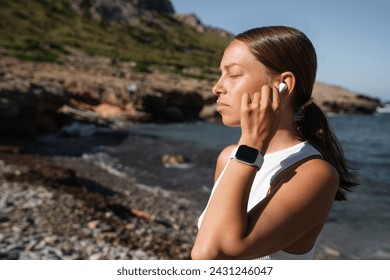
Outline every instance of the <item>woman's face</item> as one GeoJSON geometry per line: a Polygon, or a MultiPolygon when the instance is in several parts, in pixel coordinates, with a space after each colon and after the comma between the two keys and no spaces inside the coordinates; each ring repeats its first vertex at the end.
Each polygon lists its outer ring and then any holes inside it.
{"type": "Polygon", "coordinates": [[[264,65],[260,63],[250,51],[249,47],[244,43],[238,40],[233,40],[226,49],[223,56],[220,64],[221,76],[212,89],[213,93],[218,96],[217,105],[217,111],[221,114],[223,123],[228,126],[240,126],[241,96],[245,93],[249,93],[251,97],[256,92],[260,92],[262,86],[266,83],[267,79],[266,71],[264,65]]]}

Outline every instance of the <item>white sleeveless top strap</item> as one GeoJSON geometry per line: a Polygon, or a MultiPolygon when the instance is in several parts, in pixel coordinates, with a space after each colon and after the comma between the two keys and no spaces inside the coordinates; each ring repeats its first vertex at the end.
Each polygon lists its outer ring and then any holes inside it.
{"type": "MultiPolygon", "coordinates": [[[[248,202],[247,211],[248,212],[266,197],[272,182],[276,177],[279,174],[293,165],[311,156],[321,156],[320,152],[307,142],[301,142],[301,143],[277,152],[271,153],[265,155],[263,164],[260,170],[257,172],[251,188],[248,202]]],[[[304,254],[292,254],[282,251],[277,252],[268,256],[261,258],[262,259],[313,259],[315,245],[310,251],[304,254]]],[[[210,196],[209,203],[213,194],[226,170],[228,163],[227,163],[214,185],[210,196]]],[[[198,228],[200,228],[207,206],[199,218],[198,223],[198,228]]],[[[237,148],[232,151],[232,155],[236,154],[237,148]]]]}

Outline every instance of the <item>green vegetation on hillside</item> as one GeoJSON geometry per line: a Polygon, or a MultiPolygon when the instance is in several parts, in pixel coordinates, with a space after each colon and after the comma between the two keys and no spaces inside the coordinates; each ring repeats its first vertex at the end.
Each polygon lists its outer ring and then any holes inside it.
{"type": "Polygon", "coordinates": [[[200,67],[204,69],[217,66],[223,50],[231,38],[224,38],[216,30],[209,30],[204,33],[198,33],[194,29],[171,18],[156,14],[153,20],[146,18],[139,18],[141,24],[139,28],[131,27],[127,25],[119,24],[108,26],[103,22],[92,19],[86,15],[79,15],[72,10],[68,1],[42,0],[15,0],[11,1],[5,0],[0,0],[0,48],[5,49],[7,54],[24,60],[43,61],[61,63],[61,56],[68,53],[69,47],[77,49],[87,54],[110,57],[115,61],[120,60],[137,62],[138,68],[146,70],[149,65],[158,65],[163,68],[168,68],[172,71],[180,71],[185,67],[200,67]]]}

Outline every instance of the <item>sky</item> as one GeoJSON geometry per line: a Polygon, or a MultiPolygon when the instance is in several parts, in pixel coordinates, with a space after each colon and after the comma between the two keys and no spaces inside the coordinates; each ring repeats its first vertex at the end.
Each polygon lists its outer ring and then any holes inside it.
{"type": "Polygon", "coordinates": [[[360,94],[378,98],[384,101],[390,101],[390,1],[384,0],[281,0],[274,1],[268,0],[171,0],[176,12],[186,14],[195,14],[206,25],[223,29],[232,33],[236,34],[251,28],[270,25],[286,25],[300,29],[309,37],[316,49],[318,62],[317,81],[338,86],[360,94]]]}

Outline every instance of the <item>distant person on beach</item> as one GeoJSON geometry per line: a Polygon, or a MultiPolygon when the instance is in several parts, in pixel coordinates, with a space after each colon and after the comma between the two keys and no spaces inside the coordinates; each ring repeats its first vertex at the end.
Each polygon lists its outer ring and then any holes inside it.
{"type": "Polygon", "coordinates": [[[294,28],[282,26],[272,26],[252,29],[240,34],[227,46],[220,64],[221,75],[211,91],[218,97],[217,110],[221,114],[223,123],[227,126],[241,126],[241,135],[238,144],[226,147],[218,157],[215,173],[215,183],[207,206],[198,221],[199,229],[191,255],[193,259],[313,259],[317,239],[326,221],[334,200],[346,200],[346,191],[350,191],[357,183],[346,164],[342,149],[335,136],[330,129],[326,116],[311,98],[316,75],[317,64],[315,48],[305,34],[294,28]]]}

